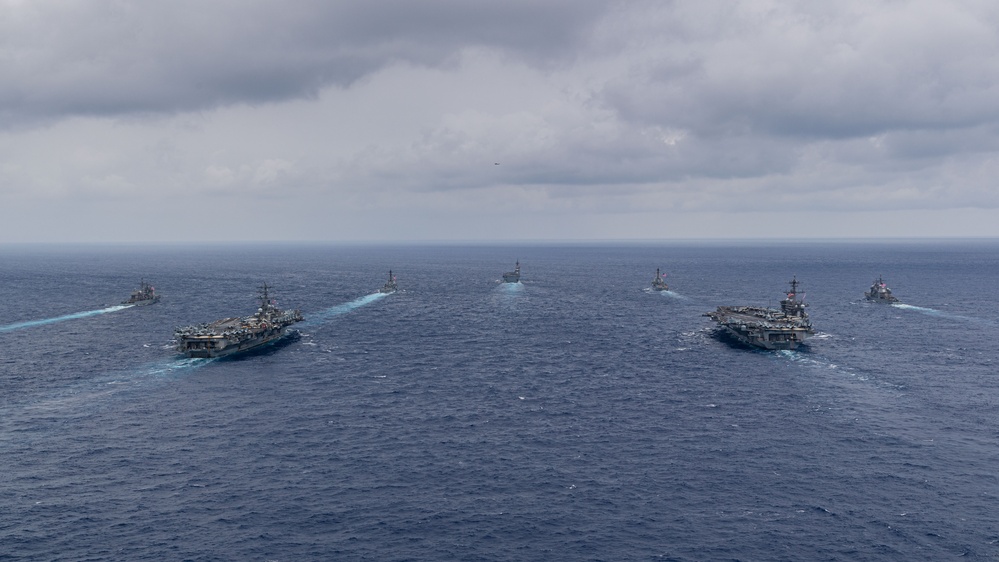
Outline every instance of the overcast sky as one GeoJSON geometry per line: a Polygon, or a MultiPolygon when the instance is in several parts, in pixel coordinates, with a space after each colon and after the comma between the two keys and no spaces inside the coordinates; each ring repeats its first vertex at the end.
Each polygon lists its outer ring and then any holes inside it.
{"type": "Polygon", "coordinates": [[[320,240],[345,241],[618,239],[999,236],[999,3],[993,1],[781,1],[399,0],[176,0],[164,3],[111,0],[0,0],[0,242],[320,240]]]}

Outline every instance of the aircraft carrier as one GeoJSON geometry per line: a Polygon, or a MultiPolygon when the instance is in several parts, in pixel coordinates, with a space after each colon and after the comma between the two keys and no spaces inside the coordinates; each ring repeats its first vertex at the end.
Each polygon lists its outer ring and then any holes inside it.
{"type": "Polygon", "coordinates": [[[720,306],[714,311],[704,314],[717,322],[722,331],[744,344],[770,350],[796,350],[814,331],[805,309],[807,305],[798,291],[800,283],[794,278],[789,283],[791,287],[778,309],[749,306],[720,306]]]}
{"type": "Polygon", "coordinates": [[[283,311],[277,308],[271,300],[268,291],[269,287],[265,284],[261,287],[260,306],[255,314],[241,318],[226,318],[209,323],[175,329],[178,351],[189,357],[202,358],[222,357],[250,350],[279,339],[285,336],[287,327],[304,319],[299,310],[283,311]]]}

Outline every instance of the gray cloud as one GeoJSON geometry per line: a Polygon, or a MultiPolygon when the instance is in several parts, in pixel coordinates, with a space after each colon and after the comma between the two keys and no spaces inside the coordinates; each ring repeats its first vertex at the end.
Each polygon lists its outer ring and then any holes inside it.
{"type": "MultiPolygon", "coordinates": [[[[569,220],[578,214],[602,234],[656,231],[665,235],[752,235],[752,216],[781,216],[800,225],[824,225],[817,237],[860,232],[844,218],[879,214],[869,233],[910,228],[898,213],[959,217],[958,209],[979,209],[969,216],[988,217],[999,205],[994,182],[999,166],[999,6],[977,1],[809,2],[739,1],[665,2],[390,0],[383,2],[63,2],[6,0],[0,15],[0,234],[49,220],[53,237],[61,227],[59,205],[90,205],[94,213],[140,208],[153,226],[191,219],[189,202],[196,202],[204,227],[163,230],[166,239],[175,234],[234,236],[245,219],[268,219],[272,206],[303,238],[384,236],[364,221],[394,224],[409,237],[482,236],[479,222],[497,225],[530,212],[522,236],[586,235],[569,220]],[[234,210],[208,221],[215,204],[234,210]],[[687,215],[725,217],[718,221],[684,219],[687,215]]],[[[960,222],[931,226],[940,233],[992,231],[960,222]]],[[[117,217],[107,214],[101,232],[112,232],[117,217]]]]}
{"type": "Polygon", "coordinates": [[[275,102],[291,98],[315,96],[321,88],[331,85],[344,86],[398,61],[430,66],[448,64],[462,48],[491,47],[544,64],[573,54],[586,31],[605,8],[599,2],[559,0],[547,2],[520,0],[503,2],[432,0],[427,2],[346,0],[169,2],[131,3],[108,0],[93,2],[47,2],[43,0],[6,6],[0,29],[0,123],[14,124],[75,115],[111,115],[203,110],[226,104],[275,102]]]}
{"type": "Polygon", "coordinates": [[[748,132],[808,138],[844,138],[873,135],[899,129],[942,129],[973,126],[999,117],[999,5],[976,3],[893,2],[874,5],[864,2],[839,2],[829,5],[811,2],[718,4],[711,3],[679,4],[653,12],[656,16],[628,22],[651,55],[630,57],[631,69],[609,83],[605,91],[607,102],[629,120],[693,129],[706,136],[748,132]],[[664,27],[662,34],[652,35],[654,27],[664,27]]]}

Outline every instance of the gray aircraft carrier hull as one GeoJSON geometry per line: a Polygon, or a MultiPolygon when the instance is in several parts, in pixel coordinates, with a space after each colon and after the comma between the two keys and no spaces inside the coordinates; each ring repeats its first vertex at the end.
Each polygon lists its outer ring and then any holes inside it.
{"type": "Polygon", "coordinates": [[[786,318],[777,310],[754,307],[729,307],[723,306],[705,315],[716,321],[723,333],[746,345],[769,350],[797,350],[813,332],[809,323],[798,318],[786,318]]]}

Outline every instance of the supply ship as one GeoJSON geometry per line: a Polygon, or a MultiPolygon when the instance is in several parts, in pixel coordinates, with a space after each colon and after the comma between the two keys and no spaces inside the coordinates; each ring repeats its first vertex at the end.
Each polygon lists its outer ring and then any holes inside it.
{"type": "Polygon", "coordinates": [[[379,291],[381,293],[388,294],[397,291],[396,277],[393,275],[391,270],[389,270],[387,283],[385,283],[379,291]]]}
{"type": "Polygon", "coordinates": [[[655,291],[668,291],[668,286],[665,280],[666,274],[660,274],[660,270],[661,269],[657,268],[655,277],[652,282],[652,289],[655,291]]]}
{"type": "Polygon", "coordinates": [[[518,283],[520,279],[520,270],[519,259],[515,265],[515,269],[511,272],[507,272],[503,273],[502,278],[504,283],[518,283]]]}
{"type": "Polygon", "coordinates": [[[881,276],[876,280],[875,280],[869,292],[865,292],[866,299],[870,301],[884,303],[892,303],[899,302],[898,298],[894,296],[881,277],[881,276]]]}
{"type": "Polygon", "coordinates": [[[260,306],[255,314],[242,318],[226,318],[209,323],[175,329],[178,351],[189,357],[202,358],[222,357],[250,350],[284,337],[289,326],[304,319],[299,310],[283,311],[277,308],[270,298],[268,291],[269,287],[265,284],[261,287],[260,306]]]}
{"type": "Polygon", "coordinates": [[[125,300],[120,304],[127,305],[142,306],[156,303],[160,300],[160,296],[155,294],[155,289],[143,279],[140,282],[140,286],[138,290],[133,291],[129,299],[125,300]]]}
{"type": "Polygon", "coordinates": [[[791,287],[781,305],[780,310],[768,308],[749,306],[721,306],[715,311],[704,314],[716,321],[722,330],[744,344],[770,350],[796,350],[806,338],[815,333],[805,310],[806,304],[798,293],[799,282],[794,278],[789,283],[791,287]]]}

